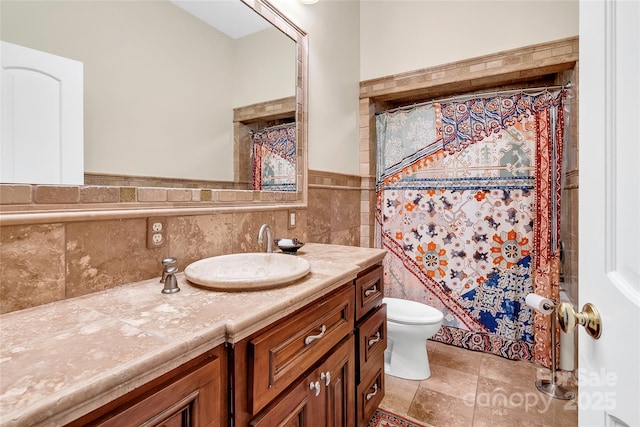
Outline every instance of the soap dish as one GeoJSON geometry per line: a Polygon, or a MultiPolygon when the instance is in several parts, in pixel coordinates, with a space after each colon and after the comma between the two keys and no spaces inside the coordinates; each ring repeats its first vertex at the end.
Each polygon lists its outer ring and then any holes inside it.
{"type": "Polygon", "coordinates": [[[304,243],[295,238],[291,239],[281,238],[283,239],[275,239],[274,242],[281,251],[285,253],[295,254],[304,244],[304,243]]]}

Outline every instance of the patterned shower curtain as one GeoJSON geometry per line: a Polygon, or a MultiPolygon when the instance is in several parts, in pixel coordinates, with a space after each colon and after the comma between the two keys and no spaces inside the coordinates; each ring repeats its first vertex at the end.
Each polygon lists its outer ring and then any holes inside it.
{"type": "Polygon", "coordinates": [[[533,311],[525,304],[526,294],[533,292],[559,301],[559,214],[565,90],[532,94],[522,93],[427,105],[381,114],[375,118],[378,141],[376,231],[377,246],[389,251],[385,261],[385,281],[388,295],[423,302],[444,312],[443,325],[433,339],[465,348],[494,353],[510,359],[534,360],[550,367],[550,318],[533,311]]]}
{"type": "Polygon", "coordinates": [[[252,150],[253,190],[281,191],[296,191],[296,123],[288,123],[288,124],[269,127],[251,134],[252,150]]]}

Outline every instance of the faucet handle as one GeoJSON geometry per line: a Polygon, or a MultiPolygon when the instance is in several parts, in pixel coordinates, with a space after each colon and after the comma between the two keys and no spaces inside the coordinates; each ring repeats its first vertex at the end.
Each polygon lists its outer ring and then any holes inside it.
{"type": "Polygon", "coordinates": [[[169,257],[162,260],[162,264],[166,267],[165,268],[169,266],[173,266],[177,265],[177,259],[174,257],[169,257]]]}
{"type": "Polygon", "coordinates": [[[176,267],[176,273],[177,271],[177,259],[174,257],[169,257],[162,260],[162,263],[164,267],[160,281],[160,283],[165,283],[166,278],[169,273],[168,270],[171,267],[176,267]]]}

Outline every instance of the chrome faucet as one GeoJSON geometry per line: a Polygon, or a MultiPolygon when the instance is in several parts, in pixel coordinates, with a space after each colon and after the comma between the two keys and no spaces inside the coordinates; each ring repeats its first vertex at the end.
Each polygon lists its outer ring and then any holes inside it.
{"type": "Polygon", "coordinates": [[[166,278],[168,274],[167,269],[169,268],[167,267],[172,267],[177,265],[177,259],[174,257],[170,257],[162,260],[163,267],[163,271],[162,276],[160,280],[160,283],[165,283],[166,278]]]}
{"type": "Polygon", "coordinates": [[[266,252],[271,254],[273,250],[272,245],[272,237],[270,228],[268,224],[263,224],[260,228],[258,234],[257,240],[260,245],[262,245],[264,241],[264,233],[266,230],[267,239],[266,248],[266,252]]]}
{"type": "Polygon", "coordinates": [[[178,270],[176,258],[170,257],[172,258],[167,258],[162,261],[164,268],[161,280],[160,279],[161,283],[164,283],[164,287],[161,292],[165,294],[170,294],[175,293],[180,291],[175,274],[178,270]]]}

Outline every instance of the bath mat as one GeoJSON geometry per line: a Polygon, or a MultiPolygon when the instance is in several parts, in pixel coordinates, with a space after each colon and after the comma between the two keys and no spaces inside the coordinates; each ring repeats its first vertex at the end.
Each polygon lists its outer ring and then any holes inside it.
{"type": "Polygon", "coordinates": [[[377,408],[367,427],[433,427],[428,424],[422,423],[394,413],[382,408],[377,408]]]}

